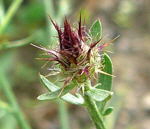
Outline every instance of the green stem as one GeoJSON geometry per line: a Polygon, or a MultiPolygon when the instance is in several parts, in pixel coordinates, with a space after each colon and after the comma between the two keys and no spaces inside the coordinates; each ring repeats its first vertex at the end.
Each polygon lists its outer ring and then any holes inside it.
{"type": "Polygon", "coordinates": [[[17,10],[21,4],[22,0],[14,0],[10,7],[9,8],[6,14],[2,20],[0,27],[0,34],[3,33],[6,27],[10,21],[11,19],[14,15],[17,10]]]}
{"type": "Polygon", "coordinates": [[[84,98],[86,103],[87,109],[96,127],[96,129],[106,129],[101,115],[100,112],[99,112],[95,102],[87,95],[85,95],[84,98]]]}
{"type": "Polygon", "coordinates": [[[30,43],[34,38],[34,36],[32,35],[30,36],[20,40],[14,41],[8,42],[10,41],[2,42],[0,45],[0,50],[2,50],[12,48],[16,48],[24,46],[30,43]]]}
{"type": "Polygon", "coordinates": [[[61,100],[59,100],[59,117],[61,129],[69,129],[69,118],[68,120],[69,116],[68,118],[68,112],[66,103],[61,100]]]}
{"type": "MultiPolygon", "coordinates": [[[[99,111],[97,106],[94,100],[91,99],[93,98],[89,98],[91,97],[86,94],[86,89],[85,92],[84,97],[87,109],[90,115],[92,120],[94,123],[96,127],[96,129],[106,129],[105,125],[104,124],[103,118],[99,111]]],[[[90,88],[91,87],[91,83],[89,81],[87,84],[87,88],[90,88]]]]}
{"type": "Polygon", "coordinates": [[[23,114],[20,109],[14,94],[13,93],[12,89],[11,89],[10,85],[7,80],[6,75],[5,77],[4,73],[1,72],[0,75],[0,87],[2,88],[3,92],[6,96],[6,99],[7,97],[9,103],[12,107],[13,108],[14,116],[15,116],[17,120],[19,125],[20,125],[21,129],[31,129],[31,128],[28,123],[25,119],[23,114]]]}

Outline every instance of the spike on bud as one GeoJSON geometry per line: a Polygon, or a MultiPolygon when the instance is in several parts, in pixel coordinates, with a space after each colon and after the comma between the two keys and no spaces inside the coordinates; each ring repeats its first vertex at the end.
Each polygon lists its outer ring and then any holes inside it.
{"type": "MultiPolygon", "coordinates": [[[[81,14],[79,20],[78,25],[78,29],[74,30],[71,26],[67,19],[68,18],[65,18],[63,26],[65,27],[63,29],[61,28],[50,18],[51,21],[57,31],[59,40],[59,47],[57,51],[47,49],[42,47],[38,47],[38,46],[31,44],[34,46],[44,51],[54,57],[46,58],[47,59],[42,58],[41,60],[52,61],[57,61],[61,70],[61,72],[64,76],[64,78],[70,78],[72,79],[68,81],[75,80],[77,80],[77,82],[82,83],[88,79],[89,78],[95,78],[96,73],[98,73],[98,71],[101,71],[101,63],[100,65],[101,59],[99,55],[99,49],[100,49],[106,46],[106,44],[103,45],[99,47],[96,47],[97,45],[101,40],[101,39],[96,42],[92,43],[89,45],[87,44],[85,39],[88,39],[87,34],[86,36],[85,26],[82,26],[82,21],[81,14]]],[[[66,82],[67,81],[63,82],[66,83],[66,82]]]]}

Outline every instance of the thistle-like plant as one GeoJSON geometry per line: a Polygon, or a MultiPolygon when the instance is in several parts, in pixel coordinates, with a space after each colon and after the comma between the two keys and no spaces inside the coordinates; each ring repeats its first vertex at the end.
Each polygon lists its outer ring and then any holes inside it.
{"type": "Polygon", "coordinates": [[[101,40],[102,30],[101,22],[99,20],[95,21],[91,28],[87,31],[85,26],[82,26],[81,19],[81,15],[78,25],[78,29],[72,28],[70,24],[66,18],[64,24],[64,29],[60,28],[51,18],[51,21],[58,33],[59,44],[58,48],[54,50],[50,50],[46,48],[37,46],[32,44],[34,46],[46,52],[48,56],[47,58],[41,58],[41,60],[50,61],[56,62],[55,63],[52,71],[55,72],[52,76],[57,76],[61,75],[62,80],[64,80],[62,87],[57,86],[56,84],[50,81],[41,74],[40,77],[42,81],[48,90],[48,93],[43,94],[38,97],[39,100],[47,100],[62,99],[70,103],[80,105],[86,107],[97,129],[106,129],[104,122],[103,123],[104,116],[108,115],[112,110],[112,108],[105,109],[106,102],[110,99],[113,93],[111,92],[112,74],[112,66],[111,61],[108,55],[103,52],[103,48],[110,44],[113,40],[108,43],[104,43],[99,45],[101,40]],[[74,95],[69,92],[73,89],[77,89],[77,91],[74,95]]]}

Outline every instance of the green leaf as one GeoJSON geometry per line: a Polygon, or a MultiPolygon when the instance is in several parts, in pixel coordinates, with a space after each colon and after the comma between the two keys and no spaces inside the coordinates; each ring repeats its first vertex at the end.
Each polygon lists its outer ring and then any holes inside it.
{"type": "Polygon", "coordinates": [[[55,92],[48,92],[50,93],[45,93],[37,97],[38,100],[51,100],[59,98],[58,96],[54,96],[51,94],[55,92]]]}
{"type": "Polygon", "coordinates": [[[51,82],[46,78],[42,75],[40,75],[40,77],[45,87],[51,92],[52,90],[52,92],[57,90],[60,89],[60,88],[51,82]]]}
{"type": "Polygon", "coordinates": [[[104,101],[108,101],[111,97],[113,93],[113,92],[108,91],[100,89],[94,88],[89,89],[86,93],[86,94],[96,101],[100,102],[104,101]]]}
{"type": "Polygon", "coordinates": [[[90,34],[92,37],[92,39],[97,40],[99,40],[102,36],[102,25],[100,21],[101,20],[96,20],[93,24],[90,29],[90,34]]]}
{"type": "Polygon", "coordinates": [[[47,99],[51,100],[56,99],[60,97],[65,95],[66,94],[76,86],[73,84],[69,84],[71,85],[68,85],[53,92],[50,92],[42,95],[37,98],[40,100],[42,100],[45,99],[43,100],[47,99]]]}
{"type": "MultiPolygon", "coordinates": [[[[99,74],[98,83],[101,83],[101,85],[96,88],[107,90],[110,91],[112,86],[112,76],[107,75],[103,74],[99,74]]],[[[101,70],[107,73],[112,75],[112,68],[113,70],[112,66],[112,62],[109,56],[105,53],[103,57],[103,61],[104,69],[101,70]]]]}
{"type": "MultiPolygon", "coordinates": [[[[69,93],[65,94],[64,96],[60,97],[62,99],[67,102],[72,103],[70,104],[83,105],[84,104],[84,100],[82,96],[79,94],[77,94],[77,97],[69,93]]],[[[59,97],[55,98],[51,97],[51,94],[50,93],[46,93],[41,95],[37,98],[40,100],[51,100],[56,99],[59,97]]]]}
{"type": "MultiPolygon", "coordinates": [[[[81,95],[77,94],[76,95],[76,96],[73,95],[69,93],[66,94],[60,98],[63,99],[63,100],[73,104],[82,105],[84,104],[84,100],[81,95]]],[[[58,89],[60,92],[60,87],[57,86],[51,82],[42,75],[40,75],[40,77],[42,81],[43,82],[45,87],[51,92],[55,92],[56,95],[56,90],[58,93],[58,89]]],[[[49,98],[45,97],[45,99],[44,98],[45,95],[44,94],[42,99],[40,96],[40,99],[44,100],[47,100],[49,98]]]]}
{"type": "MultiPolygon", "coordinates": [[[[98,80],[99,81],[97,82],[102,84],[96,87],[99,89],[101,89],[105,90],[110,91],[112,87],[112,76],[107,75],[103,74],[99,74],[98,80]]],[[[112,62],[109,56],[105,53],[104,52],[103,58],[103,62],[104,68],[101,70],[107,73],[112,75],[112,69],[113,71],[112,62]]],[[[101,103],[97,103],[97,105],[100,111],[103,112],[105,105],[106,105],[106,101],[105,101],[101,103]]]]}
{"type": "Polygon", "coordinates": [[[104,116],[108,115],[113,112],[114,107],[113,109],[113,107],[108,107],[103,113],[102,115],[104,116]]]}

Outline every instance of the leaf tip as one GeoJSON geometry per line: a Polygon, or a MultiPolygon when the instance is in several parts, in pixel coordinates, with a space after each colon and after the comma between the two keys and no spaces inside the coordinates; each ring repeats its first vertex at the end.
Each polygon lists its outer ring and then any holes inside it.
{"type": "Polygon", "coordinates": [[[37,100],[43,100],[41,97],[41,95],[37,97],[37,100]]]}

